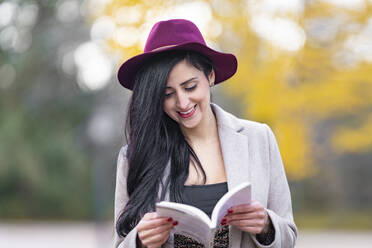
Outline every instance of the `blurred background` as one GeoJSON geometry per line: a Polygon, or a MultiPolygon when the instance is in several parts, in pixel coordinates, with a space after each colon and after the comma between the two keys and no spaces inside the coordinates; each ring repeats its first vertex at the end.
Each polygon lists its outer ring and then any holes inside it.
{"type": "Polygon", "coordinates": [[[367,247],[372,241],[372,102],[372,0],[258,0],[166,1],[144,0],[135,1],[115,0],[2,0],[0,4],[0,247],[8,248],[29,247],[110,247],[113,230],[113,204],[117,155],[124,142],[124,124],[128,100],[131,93],[119,85],[116,78],[116,69],[125,59],[142,52],[148,33],[156,21],[173,18],[186,18],[197,24],[209,45],[217,50],[234,53],[239,60],[238,73],[228,82],[213,88],[213,101],[240,117],[269,124],[277,137],[291,189],[295,219],[300,231],[297,247],[367,247]]]}

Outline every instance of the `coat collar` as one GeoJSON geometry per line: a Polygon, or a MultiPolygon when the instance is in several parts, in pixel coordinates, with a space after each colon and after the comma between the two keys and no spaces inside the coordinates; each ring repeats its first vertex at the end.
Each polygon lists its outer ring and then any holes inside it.
{"type": "Polygon", "coordinates": [[[244,126],[242,125],[241,120],[236,117],[233,115],[227,112],[217,105],[218,104],[211,103],[211,107],[215,115],[217,120],[217,124],[219,127],[224,126],[236,131],[236,132],[240,132],[244,130],[244,126]]]}

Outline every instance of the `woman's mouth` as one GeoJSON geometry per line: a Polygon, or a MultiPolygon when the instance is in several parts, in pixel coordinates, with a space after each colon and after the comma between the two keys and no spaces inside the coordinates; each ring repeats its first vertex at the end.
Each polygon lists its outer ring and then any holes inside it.
{"type": "Polygon", "coordinates": [[[182,118],[188,118],[192,116],[195,112],[196,110],[196,104],[193,108],[185,112],[178,112],[179,116],[182,118]]]}

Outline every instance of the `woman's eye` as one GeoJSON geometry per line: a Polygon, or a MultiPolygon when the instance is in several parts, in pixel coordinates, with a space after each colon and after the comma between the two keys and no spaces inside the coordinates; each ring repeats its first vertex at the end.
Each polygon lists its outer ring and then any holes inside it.
{"type": "Polygon", "coordinates": [[[191,91],[195,89],[196,88],[196,84],[190,87],[184,88],[188,91],[191,91]]]}
{"type": "Polygon", "coordinates": [[[171,93],[167,93],[166,92],[165,97],[168,98],[174,93],[172,92],[171,93]]]}

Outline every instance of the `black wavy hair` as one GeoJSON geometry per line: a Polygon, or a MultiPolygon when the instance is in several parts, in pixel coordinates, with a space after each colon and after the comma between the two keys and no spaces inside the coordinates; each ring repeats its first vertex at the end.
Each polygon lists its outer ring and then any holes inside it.
{"type": "Polygon", "coordinates": [[[213,69],[213,65],[209,59],[195,52],[189,51],[169,51],[157,55],[153,57],[143,65],[136,75],[133,92],[129,106],[125,131],[128,143],[127,156],[128,164],[127,189],[129,200],[116,222],[116,230],[119,235],[125,237],[138,223],[145,213],[155,210],[155,202],[162,200],[158,196],[160,189],[169,189],[171,201],[182,202],[181,192],[188,175],[190,162],[201,169],[203,182],[206,183],[206,175],[196,154],[186,140],[178,124],[163,111],[163,104],[165,97],[165,90],[169,74],[173,67],[178,63],[184,60],[191,65],[203,72],[207,78],[213,69]],[[168,162],[170,162],[170,172],[164,186],[162,180],[168,162]]]}

